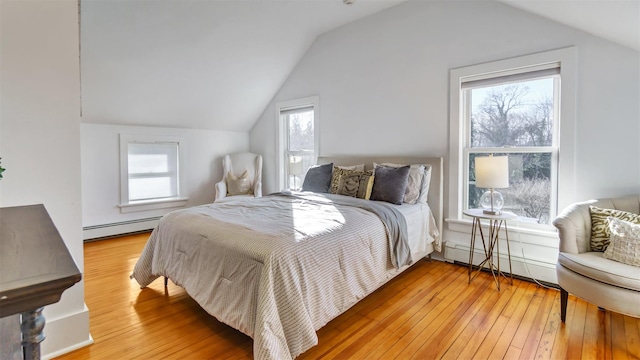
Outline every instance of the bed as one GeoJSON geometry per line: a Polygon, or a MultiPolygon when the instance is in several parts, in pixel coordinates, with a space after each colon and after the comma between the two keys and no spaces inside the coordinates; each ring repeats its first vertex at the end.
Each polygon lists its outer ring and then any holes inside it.
{"type": "Polygon", "coordinates": [[[364,200],[348,196],[316,192],[281,192],[258,198],[228,198],[222,202],[175,211],[164,216],[152,233],[131,275],[144,288],[159,277],[165,276],[181,287],[212,316],[253,338],[254,359],[281,359],[294,358],[317,344],[317,330],[416,262],[433,252],[441,250],[442,208],[442,158],[404,157],[320,157],[317,163],[338,166],[364,164],[370,170],[374,164],[425,164],[431,169],[427,203],[395,205],[385,201],[364,200]]]}

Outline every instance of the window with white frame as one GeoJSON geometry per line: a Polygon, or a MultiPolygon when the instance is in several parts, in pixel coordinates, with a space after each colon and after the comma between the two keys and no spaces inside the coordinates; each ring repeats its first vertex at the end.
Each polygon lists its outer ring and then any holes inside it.
{"type": "Polygon", "coordinates": [[[450,181],[456,185],[457,195],[451,194],[454,204],[452,211],[455,218],[461,218],[461,210],[480,207],[479,200],[485,189],[475,187],[475,158],[479,156],[496,155],[507,155],[509,165],[509,188],[499,189],[504,198],[504,210],[518,214],[520,226],[548,228],[562,202],[559,196],[560,190],[567,191],[572,187],[573,159],[573,126],[574,111],[570,99],[575,97],[573,83],[573,49],[564,49],[470,67],[452,70],[451,74],[452,98],[451,134],[452,138],[452,166],[458,179],[450,181]]]}
{"type": "Polygon", "coordinates": [[[305,175],[308,168],[316,163],[318,152],[318,126],[319,100],[317,96],[278,103],[276,107],[279,127],[279,154],[278,158],[279,168],[279,184],[281,189],[300,190],[305,175]]]}
{"type": "Polygon", "coordinates": [[[126,212],[171,207],[183,206],[186,202],[183,189],[184,175],[183,167],[184,151],[184,140],[179,137],[157,136],[148,136],[121,134],[120,139],[121,161],[121,211],[126,212]]]}

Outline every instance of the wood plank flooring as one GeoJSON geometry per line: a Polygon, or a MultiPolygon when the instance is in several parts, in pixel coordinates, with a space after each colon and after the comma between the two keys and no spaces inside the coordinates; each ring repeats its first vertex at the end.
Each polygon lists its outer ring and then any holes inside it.
{"type": "MultiPolygon", "coordinates": [[[[640,320],[607,311],[600,311],[596,307],[570,295],[566,323],[561,323],[559,313],[559,291],[542,287],[526,281],[515,280],[513,285],[503,284],[502,291],[498,292],[490,274],[482,273],[468,285],[467,268],[459,265],[422,260],[318,331],[319,344],[302,355],[298,359],[640,359],[640,320]]],[[[57,358],[62,360],[85,359],[252,359],[252,339],[219,322],[205,312],[180,288],[170,283],[166,291],[161,278],[142,291],[129,277],[149,234],[139,234],[85,244],[85,299],[90,312],[90,328],[95,344],[57,358]]]]}

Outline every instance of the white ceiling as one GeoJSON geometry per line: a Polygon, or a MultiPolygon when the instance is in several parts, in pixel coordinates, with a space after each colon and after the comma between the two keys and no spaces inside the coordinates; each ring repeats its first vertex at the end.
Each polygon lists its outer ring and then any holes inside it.
{"type": "Polygon", "coordinates": [[[403,0],[360,0],[354,6],[347,6],[340,0],[287,1],[279,0],[207,0],[178,0],[130,1],[81,0],[81,59],[83,122],[195,128],[238,131],[248,131],[279,88],[318,35],[397,4],[403,0]]]}
{"type": "MultiPolygon", "coordinates": [[[[83,122],[193,128],[238,131],[248,131],[318,35],[396,5],[405,0],[359,0],[349,7],[340,0],[162,0],[147,1],[121,0],[81,0],[81,61],[83,122]]],[[[551,19],[640,51],[640,0],[498,0],[504,3],[551,19]]]]}
{"type": "Polygon", "coordinates": [[[631,48],[640,51],[640,0],[498,0],[504,3],[550,19],[631,48]]]}

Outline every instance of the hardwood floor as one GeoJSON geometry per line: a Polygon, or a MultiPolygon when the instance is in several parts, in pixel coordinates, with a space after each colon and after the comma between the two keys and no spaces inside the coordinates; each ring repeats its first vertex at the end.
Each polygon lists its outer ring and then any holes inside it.
{"type": "MultiPolygon", "coordinates": [[[[566,323],[561,324],[559,313],[559,291],[540,287],[530,282],[515,280],[513,286],[503,283],[502,291],[497,292],[490,274],[482,273],[471,284],[467,283],[467,267],[435,261],[421,261],[318,331],[319,344],[302,355],[298,359],[535,359],[640,359],[640,320],[599,309],[570,295],[566,323]]],[[[140,234],[85,244],[85,299],[90,311],[90,328],[95,344],[62,356],[57,359],[250,359],[252,355],[252,339],[219,322],[205,312],[180,288],[170,283],[165,292],[161,278],[142,291],[129,277],[149,234],[140,234]]]]}

